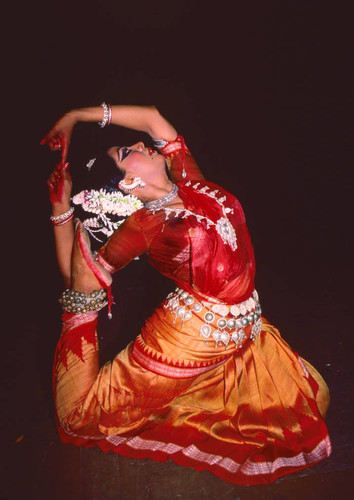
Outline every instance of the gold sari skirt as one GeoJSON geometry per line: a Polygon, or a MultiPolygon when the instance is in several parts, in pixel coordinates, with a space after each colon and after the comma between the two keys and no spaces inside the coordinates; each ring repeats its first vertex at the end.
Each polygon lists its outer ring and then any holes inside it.
{"type": "Polygon", "coordinates": [[[58,429],[63,441],[85,446],[99,446],[104,450],[131,457],[149,458],[160,461],[171,459],[182,465],[209,471],[229,482],[248,485],[272,482],[282,475],[307,467],[329,456],[331,447],[324,418],[329,402],[328,388],[319,373],[308,363],[297,355],[281,337],[279,331],[263,318],[261,333],[254,341],[250,339],[251,325],[245,328],[246,338],[241,349],[219,345],[199,334],[203,321],[202,314],[193,312],[192,318],[184,323],[166,307],[166,301],[147,320],[141,334],[111,361],[99,369],[96,326],[97,314],[74,315],[65,313],[63,332],[57,347],[53,373],[54,391],[58,429]]]}

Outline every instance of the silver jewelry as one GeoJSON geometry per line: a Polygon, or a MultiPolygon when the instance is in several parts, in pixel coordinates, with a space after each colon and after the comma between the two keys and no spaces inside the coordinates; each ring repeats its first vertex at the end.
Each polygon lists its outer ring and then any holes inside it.
{"type": "Polygon", "coordinates": [[[106,127],[105,126],[110,124],[111,120],[111,106],[109,105],[104,102],[100,105],[103,109],[103,118],[101,122],[98,122],[98,125],[102,128],[106,127]]]}
{"type": "Polygon", "coordinates": [[[139,187],[142,188],[146,186],[145,182],[139,177],[134,177],[132,182],[128,184],[126,183],[125,179],[122,179],[119,183],[119,188],[123,190],[123,191],[130,192],[139,187]]]}
{"type": "Polygon", "coordinates": [[[96,158],[91,158],[93,159],[90,159],[86,165],[86,166],[88,169],[90,171],[92,167],[96,160],[96,158]]]}
{"type": "Polygon", "coordinates": [[[111,107],[112,106],[108,105],[109,116],[108,117],[108,127],[111,123],[111,115],[112,117],[111,107]]]}
{"type": "Polygon", "coordinates": [[[152,139],[155,147],[159,149],[161,149],[167,145],[168,143],[169,142],[161,139],[154,139],[154,138],[152,139]]]}
{"type": "Polygon", "coordinates": [[[73,214],[71,215],[66,219],[64,219],[64,220],[60,222],[56,222],[52,221],[53,226],[56,227],[64,225],[71,221],[73,218],[73,214]]]}
{"type": "Polygon", "coordinates": [[[58,216],[51,216],[50,219],[53,222],[58,222],[63,221],[63,220],[68,218],[72,215],[74,211],[74,207],[71,207],[68,211],[58,216]]]}
{"type": "Polygon", "coordinates": [[[255,289],[249,298],[242,302],[237,304],[229,305],[222,303],[212,303],[204,301],[200,301],[186,291],[178,288],[175,291],[169,294],[163,306],[175,315],[174,323],[179,319],[182,323],[183,328],[186,321],[191,320],[194,314],[204,321],[198,334],[203,337],[206,343],[213,338],[216,347],[224,345],[226,349],[229,347],[230,342],[234,342],[236,350],[243,347],[244,341],[247,337],[244,330],[247,326],[252,325],[250,333],[250,340],[255,341],[261,332],[262,325],[261,308],[257,291],[255,289]]]}
{"type": "Polygon", "coordinates": [[[164,206],[171,201],[177,196],[178,192],[178,188],[176,184],[173,184],[172,190],[166,195],[156,200],[154,200],[144,203],[144,208],[154,211],[164,206]]]}
{"type": "Polygon", "coordinates": [[[95,291],[88,295],[82,292],[69,289],[66,289],[62,294],[59,301],[62,305],[62,309],[68,312],[76,314],[83,313],[90,311],[98,311],[104,307],[107,303],[107,295],[106,290],[102,289],[95,291]]]}
{"type": "Polygon", "coordinates": [[[175,141],[171,141],[169,142],[162,139],[156,139],[152,138],[154,145],[157,149],[162,149],[169,144],[168,153],[169,154],[182,148],[182,170],[181,175],[183,179],[185,179],[187,175],[185,168],[185,155],[186,147],[184,142],[184,138],[181,136],[177,136],[176,140],[175,141]]]}

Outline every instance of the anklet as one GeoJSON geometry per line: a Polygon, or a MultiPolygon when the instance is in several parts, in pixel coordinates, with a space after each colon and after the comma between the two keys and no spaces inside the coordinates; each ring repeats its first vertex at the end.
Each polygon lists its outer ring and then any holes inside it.
{"type": "Polygon", "coordinates": [[[76,314],[81,313],[85,313],[91,311],[98,311],[104,307],[108,303],[107,299],[107,295],[106,290],[102,289],[93,292],[88,295],[82,292],[69,289],[66,289],[62,294],[58,301],[62,304],[62,309],[65,311],[76,314]]]}

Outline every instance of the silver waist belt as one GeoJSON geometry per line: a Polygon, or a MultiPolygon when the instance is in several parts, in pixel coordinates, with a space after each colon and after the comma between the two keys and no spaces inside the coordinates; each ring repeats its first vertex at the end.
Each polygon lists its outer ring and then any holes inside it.
{"type": "Polygon", "coordinates": [[[215,342],[215,349],[223,344],[227,350],[230,342],[234,342],[237,349],[242,347],[244,341],[247,337],[244,330],[247,326],[252,325],[250,336],[250,340],[255,340],[260,333],[262,324],[261,313],[261,308],[257,291],[255,289],[249,298],[241,303],[230,305],[197,300],[193,295],[182,289],[177,288],[176,290],[168,295],[164,304],[165,308],[169,309],[171,313],[175,314],[174,323],[179,317],[184,327],[184,323],[192,318],[194,313],[204,320],[204,324],[201,326],[199,335],[203,336],[207,343],[210,338],[213,338],[215,342]]]}

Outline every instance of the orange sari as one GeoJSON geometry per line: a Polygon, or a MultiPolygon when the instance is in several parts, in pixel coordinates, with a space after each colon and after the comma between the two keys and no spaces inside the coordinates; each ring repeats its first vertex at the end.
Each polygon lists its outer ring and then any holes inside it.
{"type": "MultiPolygon", "coordinates": [[[[178,185],[185,208],[182,212],[170,214],[163,210],[152,213],[143,209],[129,218],[99,252],[99,261],[112,272],[124,266],[137,254],[147,251],[151,263],[186,291],[184,296],[176,294],[166,299],[147,321],[139,336],[110,362],[98,368],[97,313],[77,315],[65,313],[63,331],[57,347],[53,373],[56,412],[59,432],[63,441],[86,446],[98,445],[103,451],[112,451],[130,457],[147,457],[160,461],[172,459],[179,464],[210,471],[228,482],[247,485],[271,482],[283,475],[304,468],[326,458],[330,453],[331,447],[324,419],[329,402],[328,387],[315,369],[290,349],[277,330],[264,319],[259,319],[252,297],[255,269],[253,251],[242,210],[236,199],[220,187],[205,181],[199,174],[187,149],[184,159],[187,178],[178,185]],[[241,342],[236,342],[236,331],[231,322],[236,318],[246,318],[252,319],[242,327],[243,336],[241,342]],[[255,334],[255,323],[261,325],[255,334]]],[[[182,152],[178,148],[170,153],[176,163],[182,152]]]]}

